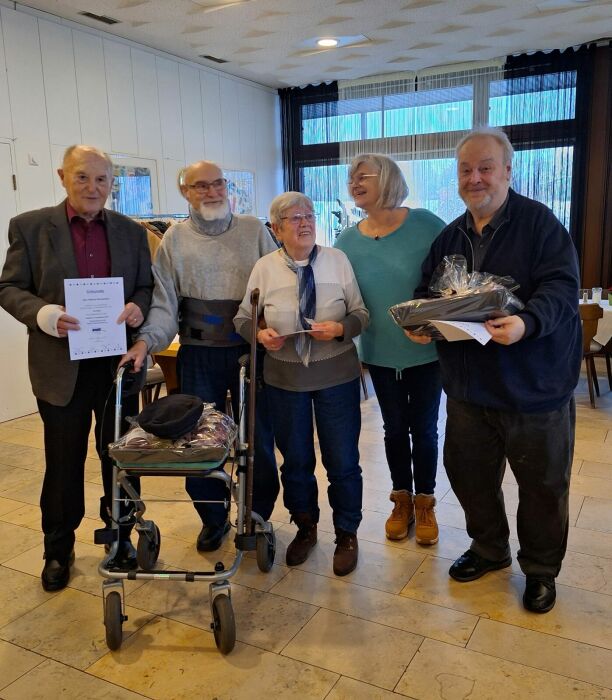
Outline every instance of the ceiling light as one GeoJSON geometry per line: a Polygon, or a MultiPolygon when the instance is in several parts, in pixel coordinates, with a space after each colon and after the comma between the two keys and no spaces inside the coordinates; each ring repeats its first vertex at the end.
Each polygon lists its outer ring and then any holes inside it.
{"type": "Polygon", "coordinates": [[[323,47],[329,48],[330,47],[336,47],[339,43],[337,39],[331,38],[323,38],[317,40],[317,45],[323,47]]]}
{"type": "Polygon", "coordinates": [[[296,48],[303,50],[308,50],[309,55],[312,53],[319,53],[332,48],[344,48],[350,46],[358,47],[367,45],[371,42],[366,36],[362,35],[346,36],[337,35],[334,37],[325,37],[321,38],[315,37],[311,37],[302,40],[296,44],[296,48]]]}

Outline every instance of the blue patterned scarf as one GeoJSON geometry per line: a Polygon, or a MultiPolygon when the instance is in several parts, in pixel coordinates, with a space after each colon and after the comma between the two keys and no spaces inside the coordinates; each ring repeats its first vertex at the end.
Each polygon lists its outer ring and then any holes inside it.
{"type": "MultiPolygon", "coordinates": [[[[307,265],[297,265],[284,248],[279,249],[286,264],[296,275],[296,290],[298,301],[298,309],[296,323],[298,329],[310,330],[311,326],[307,319],[313,320],[316,315],[316,286],[312,266],[318,254],[318,247],[316,244],[310,253],[307,265]]],[[[295,336],[295,343],[296,351],[304,366],[308,367],[310,355],[312,337],[307,333],[301,333],[295,336]]]]}

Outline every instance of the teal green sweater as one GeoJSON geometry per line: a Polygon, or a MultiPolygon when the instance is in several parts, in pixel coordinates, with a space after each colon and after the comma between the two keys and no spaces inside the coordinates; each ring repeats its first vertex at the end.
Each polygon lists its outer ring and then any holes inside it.
{"type": "Polygon", "coordinates": [[[429,251],[431,244],[445,226],[444,222],[426,209],[411,209],[403,224],[395,231],[377,240],[363,235],[356,225],[345,229],[337,239],[335,246],[344,252],[350,260],[366,306],[370,314],[370,324],[359,338],[359,358],[366,363],[401,370],[405,368],[421,365],[437,360],[436,344],[422,345],[411,342],[394,322],[387,311],[392,305],[412,299],[421,278],[421,265],[429,251]]]}

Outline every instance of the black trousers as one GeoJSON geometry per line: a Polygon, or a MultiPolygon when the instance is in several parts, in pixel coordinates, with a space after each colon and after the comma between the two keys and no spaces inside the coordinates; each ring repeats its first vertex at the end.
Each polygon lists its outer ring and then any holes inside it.
{"type": "Polygon", "coordinates": [[[465,512],[467,532],[472,539],[471,549],[484,558],[499,562],[511,554],[508,543],[509,531],[501,485],[507,461],[515,476],[519,491],[517,526],[520,548],[517,558],[524,574],[558,576],[566,549],[569,520],[569,490],[575,431],[575,405],[573,397],[563,408],[547,413],[529,414],[498,411],[450,399],[447,403],[447,422],[444,451],[444,461],[451,485],[465,512]]]}
{"type": "MultiPolygon", "coordinates": [[[[108,444],[114,440],[115,393],[113,383],[119,357],[81,360],[76,385],[71,401],[65,406],[56,406],[39,399],[37,403],[44,427],[44,435],[46,467],[40,502],[44,537],[45,558],[63,562],[67,560],[74,545],[75,533],[85,513],[84,488],[84,468],[93,413],[95,420],[95,432],[96,448],[101,461],[104,495],[101,500],[100,514],[106,525],[110,524],[113,462],[108,453],[108,444]]],[[[138,414],[138,393],[123,399],[123,416],[132,416],[138,414]]],[[[122,431],[128,426],[124,420],[122,431]]]]}

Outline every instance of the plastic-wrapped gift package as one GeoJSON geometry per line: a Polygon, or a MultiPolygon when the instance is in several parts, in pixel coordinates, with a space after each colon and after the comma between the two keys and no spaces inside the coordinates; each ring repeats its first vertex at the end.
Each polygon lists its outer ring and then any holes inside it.
{"type": "Polygon", "coordinates": [[[142,429],[138,424],[136,419],[129,419],[134,425],[117,442],[109,444],[109,453],[117,462],[137,464],[144,463],[155,463],[188,462],[193,463],[218,461],[225,458],[236,437],[237,427],[230,417],[214,408],[214,404],[204,404],[203,412],[195,428],[190,432],[175,440],[160,438],[142,429]]]}
{"type": "Polygon", "coordinates": [[[397,325],[416,334],[424,335],[437,339],[442,339],[441,335],[429,321],[458,321],[483,322],[492,318],[513,314],[524,308],[524,304],[512,292],[519,287],[512,278],[496,276],[485,272],[468,272],[466,259],[459,255],[452,255],[444,258],[434,273],[429,288],[430,298],[407,301],[393,306],[388,310],[397,325]]]}

